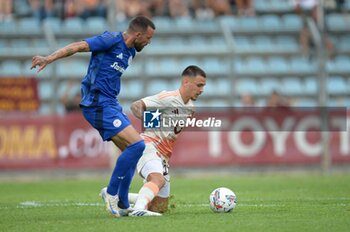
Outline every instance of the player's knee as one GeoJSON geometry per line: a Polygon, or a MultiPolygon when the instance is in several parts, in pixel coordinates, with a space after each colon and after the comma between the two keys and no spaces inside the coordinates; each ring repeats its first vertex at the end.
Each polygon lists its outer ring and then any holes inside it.
{"type": "Polygon", "coordinates": [[[165,180],[162,174],[158,173],[150,173],[147,178],[147,181],[155,183],[158,187],[160,190],[165,184],[165,180]]]}
{"type": "Polygon", "coordinates": [[[166,182],[165,181],[164,177],[163,177],[159,179],[159,185],[158,185],[160,189],[164,187],[166,182]]]}

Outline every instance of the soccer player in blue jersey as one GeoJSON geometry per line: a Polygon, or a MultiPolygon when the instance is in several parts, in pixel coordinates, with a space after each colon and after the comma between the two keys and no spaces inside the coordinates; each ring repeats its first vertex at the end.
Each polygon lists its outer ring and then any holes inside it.
{"type": "Polygon", "coordinates": [[[122,107],[119,103],[117,97],[120,91],[120,78],[135,56],[136,52],[140,52],[144,47],[150,43],[155,30],[155,26],[151,20],[143,16],[137,16],[131,20],[127,29],[125,32],[105,32],[99,35],[77,42],[72,43],[58,50],[47,56],[34,56],[32,59],[32,65],[31,69],[38,67],[38,72],[45,68],[47,65],[61,58],[67,57],[79,52],[92,52],[88,69],[85,77],[82,82],[81,90],[82,98],[80,104],[83,114],[86,119],[94,128],[98,130],[104,141],[112,141],[122,152],[117,161],[114,169],[107,189],[107,193],[104,197],[106,204],[106,208],[114,217],[127,216],[130,211],[130,207],[128,199],[128,193],[131,181],[135,171],[136,165],[142,154],[145,147],[145,143],[139,134],[131,124],[128,118],[122,111],[122,107]]]}

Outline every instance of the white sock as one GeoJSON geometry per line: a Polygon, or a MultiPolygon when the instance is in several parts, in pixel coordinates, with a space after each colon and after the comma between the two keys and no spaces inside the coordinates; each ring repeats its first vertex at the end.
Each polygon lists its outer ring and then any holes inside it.
{"type": "Polygon", "coordinates": [[[136,200],[137,202],[138,194],[136,193],[129,193],[128,195],[128,199],[131,204],[135,204],[136,200]]]}
{"type": "Polygon", "coordinates": [[[139,210],[146,209],[147,209],[148,205],[158,193],[159,192],[159,188],[158,187],[155,183],[151,182],[146,182],[140,190],[136,201],[134,207],[134,208],[139,210]]]}

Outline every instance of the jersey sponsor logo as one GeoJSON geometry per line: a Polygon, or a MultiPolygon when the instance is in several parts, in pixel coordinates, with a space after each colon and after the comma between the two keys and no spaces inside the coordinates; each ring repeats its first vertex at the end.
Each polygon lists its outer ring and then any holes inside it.
{"type": "Polygon", "coordinates": [[[113,121],[113,126],[117,128],[119,128],[122,124],[121,120],[117,119],[113,121]]]}
{"type": "Polygon", "coordinates": [[[110,66],[117,71],[121,72],[122,74],[125,70],[123,67],[119,66],[118,62],[115,62],[110,66]]]}
{"type": "Polygon", "coordinates": [[[143,116],[144,121],[143,124],[144,128],[160,128],[161,124],[161,111],[160,113],[158,108],[157,110],[149,111],[144,111],[143,116]]]}
{"type": "Polygon", "coordinates": [[[118,58],[122,60],[123,58],[123,53],[120,53],[120,54],[116,56],[118,58]]]}

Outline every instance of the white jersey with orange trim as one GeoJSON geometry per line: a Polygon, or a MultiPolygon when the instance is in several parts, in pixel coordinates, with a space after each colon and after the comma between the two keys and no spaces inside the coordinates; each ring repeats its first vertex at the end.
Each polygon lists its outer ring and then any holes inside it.
{"type": "MultiPolygon", "coordinates": [[[[176,118],[186,120],[186,118],[192,117],[194,112],[194,105],[192,100],[190,100],[185,104],[178,89],[173,91],[163,91],[155,95],[147,97],[141,99],[144,103],[147,109],[151,108],[154,109],[161,109],[163,115],[175,115],[176,118]]],[[[183,128],[176,126],[172,126],[165,128],[159,128],[155,129],[151,128],[147,128],[141,135],[146,143],[152,142],[156,148],[160,155],[162,155],[167,161],[170,159],[173,149],[174,144],[179,134],[183,128]]]]}

